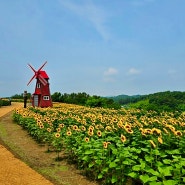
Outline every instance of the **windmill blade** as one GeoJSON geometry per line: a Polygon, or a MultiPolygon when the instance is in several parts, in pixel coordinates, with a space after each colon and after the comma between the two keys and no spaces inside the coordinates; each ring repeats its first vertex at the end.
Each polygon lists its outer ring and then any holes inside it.
{"type": "Polygon", "coordinates": [[[36,74],[35,74],[28,83],[27,86],[31,83],[31,82],[36,76],[36,74]]]}
{"type": "Polygon", "coordinates": [[[44,86],[47,85],[48,81],[47,83],[47,79],[46,81],[42,76],[43,75],[39,75],[38,77],[40,81],[44,86]]]}
{"type": "Polygon", "coordinates": [[[28,64],[31,69],[36,73],[36,70],[29,64],[28,64]]]}
{"type": "Polygon", "coordinates": [[[47,60],[38,70],[38,72],[44,67],[47,62],[47,60]]]}

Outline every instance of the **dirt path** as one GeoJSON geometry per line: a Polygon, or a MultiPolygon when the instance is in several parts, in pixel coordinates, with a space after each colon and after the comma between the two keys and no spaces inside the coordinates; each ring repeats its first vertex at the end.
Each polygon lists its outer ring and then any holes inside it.
{"type": "MultiPolygon", "coordinates": [[[[52,183],[39,174],[24,163],[18,159],[2,145],[0,145],[0,185],[52,185],[52,183]]],[[[0,108],[0,117],[1,117],[6,114],[13,110],[15,107],[19,107],[23,106],[23,103],[15,103],[13,102],[11,106],[7,106],[3,107],[0,108]]]]}

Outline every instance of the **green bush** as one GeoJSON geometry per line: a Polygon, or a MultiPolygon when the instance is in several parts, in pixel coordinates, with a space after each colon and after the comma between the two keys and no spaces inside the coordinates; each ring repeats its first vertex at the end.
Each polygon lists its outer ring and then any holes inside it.
{"type": "Polygon", "coordinates": [[[11,101],[7,99],[0,99],[0,108],[2,106],[6,106],[11,105],[11,101]]]}

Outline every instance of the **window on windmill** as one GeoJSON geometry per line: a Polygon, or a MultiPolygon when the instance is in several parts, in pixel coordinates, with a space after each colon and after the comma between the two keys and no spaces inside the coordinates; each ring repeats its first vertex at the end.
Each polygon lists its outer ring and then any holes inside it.
{"type": "Polygon", "coordinates": [[[43,96],[43,100],[49,100],[49,96],[43,96]]]}
{"type": "Polygon", "coordinates": [[[37,88],[40,88],[40,83],[37,83],[37,88]]]}

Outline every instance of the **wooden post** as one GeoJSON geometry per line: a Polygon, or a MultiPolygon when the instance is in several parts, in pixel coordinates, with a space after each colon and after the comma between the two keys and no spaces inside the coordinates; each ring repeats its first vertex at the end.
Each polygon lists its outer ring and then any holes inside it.
{"type": "Polygon", "coordinates": [[[27,91],[24,91],[23,95],[24,101],[24,108],[26,108],[27,100],[27,91]]]}

